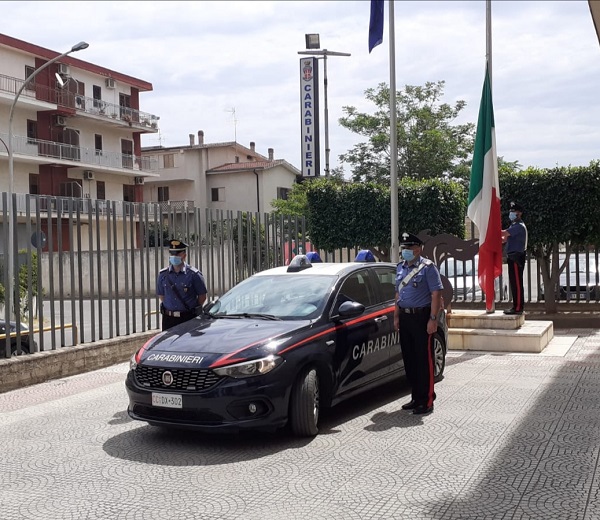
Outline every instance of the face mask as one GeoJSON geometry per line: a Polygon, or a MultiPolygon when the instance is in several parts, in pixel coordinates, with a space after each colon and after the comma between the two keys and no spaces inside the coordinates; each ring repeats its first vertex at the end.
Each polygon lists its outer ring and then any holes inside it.
{"type": "Polygon", "coordinates": [[[174,266],[177,266],[181,264],[182,262],[182,258],[178,256],[170,256],[169,259],[169,263],[174,266]]]}
{"type": "Polygon", "coordinates": [[[403,259],[410,262],[411,261],[415,258],[414,252],[410,249],[403,249],[402,248],[401,253],[403,259]]]}
{"type": "Polygon", "coordinates": [[[517,215],[516,212],[511,211],[510,213],[509,211],[509,218],[512,222],[513,221],[517,219],[517,215]]]}

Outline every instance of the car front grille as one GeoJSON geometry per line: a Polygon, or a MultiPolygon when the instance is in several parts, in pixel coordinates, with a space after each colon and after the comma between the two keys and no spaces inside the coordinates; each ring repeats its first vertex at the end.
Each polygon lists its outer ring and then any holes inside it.
{"type": "Polygon", "coordinates": [[[147,388],[175,390],[183,392],[189,392],[207,390],[216,384],[221,378],[211,370],[205,369],[168,369],[160,367],[155,367],[138,365],[134,371],[136,382],[140,385],[147,388]],[[163,372],[171,372],[173,380],[170,385],[166,385],[163,381],[163,372]]]}
{"type": "Polygon", "coordinates": [[[223,423],[223,418],[216,414],[208,411],[200,410],[180,410],[147,406],[136,404],[133,408],[133,413],[142,419],[150,421],[154,420],[161,421],[165,421],[173,423],[192,424],[217,425],[223,423]]]}

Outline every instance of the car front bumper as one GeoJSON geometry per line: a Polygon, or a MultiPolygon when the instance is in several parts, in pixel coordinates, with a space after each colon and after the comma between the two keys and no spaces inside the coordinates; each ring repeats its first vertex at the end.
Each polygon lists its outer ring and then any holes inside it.
{"type": "Polygon", "coordinates": [[[148,388],[142,386],[136,381],[133,370],[129,370],[126,381],[126,387],[129,398],[128,414],[133,419],[147,422],[152,425],[177,427],[208,432],[236,431],[251,429],[276,429],[286,424],[290,391],[290,381],[278,370],[273,374],[241,379],[225,377],[209,389],[196,392],[182,392],[148,388]],[[153,394],[162,394],[168,396],[181,396],[180,408],[153,405],[153,394]]]}

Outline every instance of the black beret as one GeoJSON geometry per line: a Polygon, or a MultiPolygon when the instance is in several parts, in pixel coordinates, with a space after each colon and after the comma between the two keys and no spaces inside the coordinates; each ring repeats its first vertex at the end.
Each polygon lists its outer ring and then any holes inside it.
{"type": "Polygon", "coordinates": [[[524,210],[522,205],[516,202],[511,202],[510,205],[510,209],[516,211],[523,212],[524,210]]]}

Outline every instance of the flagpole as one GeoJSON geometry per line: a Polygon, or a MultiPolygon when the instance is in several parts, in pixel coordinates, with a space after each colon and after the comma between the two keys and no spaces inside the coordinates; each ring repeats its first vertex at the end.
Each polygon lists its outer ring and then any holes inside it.
{"type": "Polygon", "coordinates": [[[395,40],[394,17],[394,0],[389,0],[389,51],[390,73],[390,92],[389,96],[390,114],[390,169],[391,225],[391,246],[390,257],[392,262],[397,263],[399,260],[399,241],[398,218],[398,190],[397,167],[397,125],[396,102],[396,84],[395,61],[395,40]]]}
{"type": "MultiPolygon", "coordinates": [[[[486,0],[486,67],[488,71],[490,93],[492,93],[492,45],[491,26],[492,22],[491,15],[491,0],[486,0]]],[[[489,308],[486,304],[486,313],[490,314],[495,313],[496,308],[495,303],[496,298],[495,289],[495,279],[494,281],[493,289],[494,291],[494,297],[489,308]]]]}

